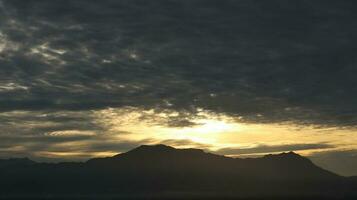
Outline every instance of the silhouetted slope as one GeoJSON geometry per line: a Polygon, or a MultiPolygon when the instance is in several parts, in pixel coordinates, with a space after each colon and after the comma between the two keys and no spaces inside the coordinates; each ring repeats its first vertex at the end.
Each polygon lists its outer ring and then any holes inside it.
{"type": "Polygon", "coordinates": [[[296,196],[300,195],[337,196],[352,194],[356,182],[337,175],[317,167],[309,160],[292,152],[275,155],[268,155],[261,158],[253,158],[245,159],[233,158],[211,154],[198,149],[177,149],[163,145],[148,146],[144,145],[122,154],[106,158],[95,158],[83,163],[70,163],[48,164],[35,163],[30,161],[22,162],[10,168],[3,168],[0,172],[2,179],[0,185],[2,194],[85,194],[142,195],[167,193],[172,194],[190,194],[210,196],[254,196],[258,197],[271,196],[296,196]]]}
{"type": "Polygon", "coordinates": [[[10,159],[0,159],[0,169],[9,168],[11,168],[19,166],[23,167],[24,166],[28,166],[36,164],[37,163],[27,158],[12,158],[10,159]]]}
{"type": "Polygon", "coordinates": [[[148,146],[144,145],[125,153],[108,158],[99,158],[90,160],[86,163],[90,166],[102,167],[118,169],[124,166],[129,167],[140,168],[144,167],[159,170],[161,172],[166,171],[199,170],[201,174],[206,171],[211,173],[214,172],[222,174],[230,174],[239,175],[243,177],[247,176],[250,178],[255,177],[260,179],[279,180],[315,180],[334,180],[342,178],[331,172],[322,169],[313,164],[310,160],[292,152],[275,155],[268,155],[261,158],[245,159],[233,158],[207,153],[199,149],[177,149],[163,145],[148,146]]]}
{"type": "MultiPolygon", "coordinates": [[[[333,173],[323,169],[317,166],[312,162],[308,159],[297,154],[293,152],[285,153],[274,155],[269,155],[265,156],[261,159],[256,159],[255,161],[259,162],[263,165],[266,170],[269,170],[269,174],[274,177],[281,179],[286,179],[288,178],[305,181],[308,180],[333,180],[340,179],[341,177],[333,173]]],[[[255,163],[256,166],[260,166],[259,163],[255,163]]],[[[257,171],[261,171],[263,169],[257,169],[257,171]]]]}

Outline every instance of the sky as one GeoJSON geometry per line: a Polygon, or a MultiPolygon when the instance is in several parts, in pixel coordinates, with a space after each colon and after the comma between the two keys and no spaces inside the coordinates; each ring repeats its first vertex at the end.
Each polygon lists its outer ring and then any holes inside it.
{"type": "Polygon", "coordinates": [[[357,60],[355,55],[357,43],[357,2],[353,0],[338,1],[326,0],[155,0],[151,1],[143,0],[75,0],[50,1],[42,0],[0,0],[0,157],[29,157],[35,160],[48,162],[69,161],[82,161],[94,157],[111,156],[131,149],[143,144],[164,144],[180,148],[199,148],[218,154],[237,157],[254,157],[272,153],[294,151],[310,158],[318,165],[342,175],[357,175],[357,60]]]}

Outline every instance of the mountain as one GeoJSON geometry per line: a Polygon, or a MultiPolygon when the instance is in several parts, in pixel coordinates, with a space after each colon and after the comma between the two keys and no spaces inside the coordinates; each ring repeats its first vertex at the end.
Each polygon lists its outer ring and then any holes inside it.
{"type": "Polygon", "coordinates": [[[20,166],[30,166],[35,164],[37,163],[27,158],[12,158],[10,159],[4,159],[0,160],[0,171],[3,168],[8,168],[20,166]]]}
{"type": "Polygon", "coordinates": [[[105,158],[95,158],[83,163],[62,163],[54,164],[33,162],[27,159],[13,160],[0,160],[0,175],[1,179],[0,188],[0,195],[7,196],[14,196],[21,195],[38,197],[40,195],[67,196],[122,197],[222,197],[269,197],[274,196],[287,197],[304,197],[309,196],[325,198],[330,197],[341,198],[355,195],[357,181],[353,178],[345,178],[320,168],[306,158],[292,152],[266,156],[259,158],[248,158],[244,159],[221,156],[205,152],[199,149],[178,149],[163,145],[157,145],[151,146],[143,145],[128,152],[105,158]]]}

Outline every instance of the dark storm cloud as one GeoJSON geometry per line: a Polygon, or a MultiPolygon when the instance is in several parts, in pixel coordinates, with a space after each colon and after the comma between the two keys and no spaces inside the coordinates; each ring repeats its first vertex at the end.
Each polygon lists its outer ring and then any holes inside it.
{"type": "Polygon", "coordinates": [[[324,149],[333,148],[334,146],[328,144],[322,143],[317,143],[315,144],[298,144],[278,145],[258,145],[257,147],[247,148],[225,148],[217,150],[215,153],[226,155],[254,154],[263,153],[281,152],[288,151],[311,150],[312,149],[324,149]]]}
{"type": "MultiPolygon", "coordinates": [[[[357,89],[355,48],[356,44],[356,2],[351,0],[344,1],[300,0],[287,1],[229,0],[225,1],[211,0],[158,0],[154,1],[134,0],[79,1],[3,0],[0,5],[0,42],[0,111],[27,110],[85,110],[129,106],[161,109],[166,108],[193,113],[197,107],[238,116],[249,122],[275,122],[292,121],[320,125],[343,126],[355,126],[357,122],[356,113],[357,89]]],[[[177,122],[171,124],[191,124],[185,121],[177,122]]]]}

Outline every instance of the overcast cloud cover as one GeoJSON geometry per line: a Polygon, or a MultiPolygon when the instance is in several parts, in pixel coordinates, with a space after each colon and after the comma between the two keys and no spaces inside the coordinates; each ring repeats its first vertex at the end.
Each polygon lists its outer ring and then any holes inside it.
{"type": "Polygon", "coordinates": [[[1,111],[26,110],[86,110],[104,108],[109,106],[170,107],[178,110],[199,107],[240,116],[253,121],[278,121],[295,120],[301,122],[340,126],[356,125],[357,99],[356,59],[355,55],[356,37],[355,13],[356,3],[349,1],[266,1],[244,0],[219,2],[210,0],[176,1],[170,0],[142,1],[138,0],[106,1],[30,1],[6,0],[1,3],[1,100],[1,111]]]}
{"type": "MultiPolygon", "coordinates": [[[[188,120],[190,115],[195,115],[199,108],[238,117],[248,122],[280,123],[290,121],[297,123],[320,126],[351,128],[357,126],[357,69],[356,65],[357,27],[357,2],[353,0],[336,1],[324,0],[224,0],[106,0],[102,1],[90,0],[63,0],[59,1],[39,0],[0,0],[0,148],[5,152],[17,144],[34,141],[49,143],[57,141],[46,141],[48,132],[76,130],[98,133],[104,128],[93,122],[93,111],[108,108],[123,108],[130,107],[142,109],[170,110],[181,112],[188,120]]],[[[169,118],[174,126],[189,126],[190,122],[177,118],[169,118]]],[[[93,135],[89,134],[66,137],[70,141],[87,139],[93,135]]]]}

